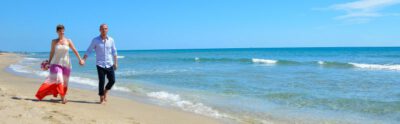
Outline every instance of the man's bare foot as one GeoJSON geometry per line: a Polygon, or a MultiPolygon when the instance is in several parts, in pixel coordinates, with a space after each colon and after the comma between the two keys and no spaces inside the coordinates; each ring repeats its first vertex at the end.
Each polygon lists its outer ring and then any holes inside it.
{"type": "Polygon", "coordinates": [[[106,102],[104,100],[104,96],[100,96],[100,104],[104,104],[106,102]]]}
{"type": "Polygon", "coordinates": [[[107,102],[107,98],[108,92],[110,90],[105,90],[104,97],[104,102],[107,102]]]}

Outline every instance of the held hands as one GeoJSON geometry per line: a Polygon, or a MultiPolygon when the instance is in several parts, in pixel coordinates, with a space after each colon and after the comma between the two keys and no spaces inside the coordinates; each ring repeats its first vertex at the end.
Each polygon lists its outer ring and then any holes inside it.
{"type": "Polygon", "coordinates": [[[82,58],[80,61],[79,59],[79,63],[82,67],[85,63],[85,62],[82,58]]]}
{"type": "Polygon", "coordinates": [[[85,56],[83,58],[79,60],[79,63],[81,66],[85,65],[85,60],[86,62],[87,55],[83,55],[85,56]]]}

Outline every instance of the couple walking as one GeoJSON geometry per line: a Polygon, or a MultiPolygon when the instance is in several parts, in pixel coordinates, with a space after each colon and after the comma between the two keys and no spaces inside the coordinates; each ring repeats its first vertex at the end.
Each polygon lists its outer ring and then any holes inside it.
{"type": "Polygon", "coordinates": [[[49,66],[50,74],[44,82],[37,91],[36,96],[41,101],[45,96],[50,95],[56,97],[60,95],[63,104],[67,103],[67,99],[65,98],[68,88],[69,77],[71,72],[71,63],[69,55],[69,49],[71,49],[79,60],[79,64],[82,66],[84,65],[87,58],[92,52],[94,50],[96,54],[96,64],[99,82],[99,87],[100,105],[107,101],[107,96],[109,91],[115,83],[115,76],[114,72],[118,67],[117,52],[113,38],[107,35],[108,31],[108,26],[105,24],[100,24],[100,36],[95,37],[92,41],[85,54],[83,58],[81,58],[74,45],[71,39],[66,38],[64,34],[65,29],[63,25],[57,25],[56,30],[59,38],[52,40],[51,47],[50,55],[48,60],[49,62],[49,66]],[[105,82],[105,76],[107,76],[108,82],[104,88],[105,82]]]}

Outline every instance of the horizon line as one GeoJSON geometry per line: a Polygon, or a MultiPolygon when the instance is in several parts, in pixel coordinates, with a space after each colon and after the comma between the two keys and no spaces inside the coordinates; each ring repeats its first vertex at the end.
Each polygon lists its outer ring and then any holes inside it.
{"type": "MultiPolygon", "coordinates": [[[[173,50],[202,50],[221,49],[290,49],[309,48],[395,48],[400,47],[400,46],[304,46],[300,47],[234,47],[216,48],[208,47],[210,48],[175,48],[157,49],[128,49],[116,50],[119,51],[155,51],[160,50],[158,51],[173,50]]],[[[34,52],[32,51],[4,51],[0,50],[0,54],[1,52],[10,53],[19,53],[34,52]]],[[[35,51],[39,53],[42,52],[50,52],[48,51],[35,51]]],[[[77,51],[80,52],[86,52],[84,51],[77,51]]],[[[70,52],[72,52],[71,50],[70,52]]]]}

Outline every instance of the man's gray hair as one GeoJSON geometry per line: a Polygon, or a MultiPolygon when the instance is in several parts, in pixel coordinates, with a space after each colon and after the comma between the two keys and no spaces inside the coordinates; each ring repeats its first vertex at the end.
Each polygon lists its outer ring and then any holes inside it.
{"type": "Polygon", "coordinates": [[[100,26],[100,30],[102,27],[102,26],[107,25],[106,23],[102,23],[100,26]]]}

